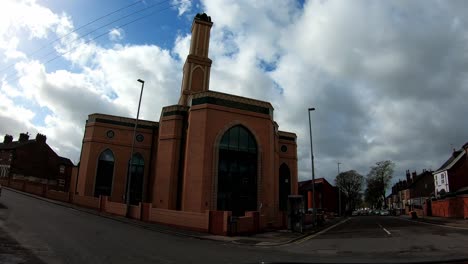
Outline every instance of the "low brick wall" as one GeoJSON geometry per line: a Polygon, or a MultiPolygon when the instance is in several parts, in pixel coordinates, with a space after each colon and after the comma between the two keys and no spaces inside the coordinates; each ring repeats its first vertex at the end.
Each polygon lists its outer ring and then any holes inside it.
{"type": "Polygon", "coordinates": [[[242,216],[244,217],[239,217],[237,223],[237,230],[235,230],[237,234],[250,234],[255,232],[254,223],[254,218],[250,216],[242,216]]]}
{"type": "Polygon", "coordinates": [[[461,218],[468,218],[468,196],[459,196],[457,197],[453,197],[447,198],[443,200],[432,201],[432,215],[440,217],[461,218]]]}
{"type": "Polygon", "coordinates": [[[50,199],[56,200],[64,202],[69,202],[69,194],[68,192],[64,192],[53,190],[48,190],[46,194],[46,197],[50,199]]]}
{"type": "Polygon", "coordinates": [[[0,184],[3,186],[8,186],[6,187],[10,186],[8,184],[8,179],[6,178],[0,178],[0,184]]]}
{"type": "Polygon", "coordinates": [[[209,214],[209,231],[211,234],[220,235],[224,235],[224,236],[228,235],[229,230],[228,229],[228,222],[230,215],[231,217],[231,212],[229,211],[210,211],[209,214]]]}
{"type": "Polygon", "coordinates": [[[141,204],[137,205],[139,206],[131,205],[130,204],[129,213],[129,217],[133,219],[141,219],[141,204]]]}
{"type": "Polygon", "coordinates": [[[415,214],[419,217],[423,217],[425,214],[423,209],[414,209],[412,210],[417,213],[415,214]]]}
{"type": "Polygon", "coordinates": [[[463,218],[468,219],[468,195],[464,195],[464,196],[459,197],[461,201],[460,202],[460,206],[462,207],[463,213],[463,218]]]}
{"type": "Polygon", "coordinates": [[[149,216],[149,221],[165,224],[182,228],[190,229],[199,231],[208,232],[209,228],[209,213],[208,211],[204,213],[188,212],[171,210],[156,208],[151,208],[149,216]]]}
{"type": "Polygon", "coordinates": [[[122,203],[114,202],[108,200],[105,202],[105,206],[103,210],[108,213],[116,215],[125,216],[126,214],[127,207],[126,204],[122,203]]]}
{"type": "Polygon", "coordinates": [[[85,196],[73,195],[73,203],[77,205],[89,208],[96,209],[100,209],[100,199],[96,197],[85,196]]]}
{"type": "Polygon", "coordinates": [[[19,181],[11,180],[9,187],[11,187],[11,188],[19,190],[24,191],[24,185],[25,185],[24,181],[19,181]]]}
{"type": "Polygon", "coordinates": [[[41,184],[34,183],[30,183],[26,182],[25,185],[24,189],[25,191],[26,192],[40,196],[44,196],[45,194],[45,189],[46,191],[45,185],[41,184]]]}

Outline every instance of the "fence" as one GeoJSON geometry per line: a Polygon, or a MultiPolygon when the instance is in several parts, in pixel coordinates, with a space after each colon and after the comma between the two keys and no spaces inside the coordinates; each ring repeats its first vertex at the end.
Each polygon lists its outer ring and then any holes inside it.
{"type": "MultiPolygon", "coordinates": [[[[176,227],[221,235],[247,234],[257,232],[271,225],[266,216],[258,214],[260,212],[246,212],[245,216],[236,218],[236,221],[231,221],[231,212],[227,211],[206,211],[202,213],[196,212],[179,211],[157,208],[153,208],[151,203],[141,203],[138,205],[131,205],[128,209],[128,217],[135,219],[163,224],[176,227]]],[[[127,216],[127,204],[116,202],[111,202],[107,196],[94,197],[90,196],[82,196],[71,193],[54,190],[50,190],[47,184],[30,182],[26,180],[10,180],[0,179],[0,182],[3,186],[26,192],[54,200],[71,203],[76,205],[116,215],[123,216],[127,216]]],[[[278,220],[280,225],[284,225],[283,214],[278,220]]]]}
{"type": "Polygon", "coordinates": [[[432,215],[442,217],[463,218],[468,218],[468,195],[463,195],[461,196],[446,198],[442,200],[432,201],[432,215]]]}

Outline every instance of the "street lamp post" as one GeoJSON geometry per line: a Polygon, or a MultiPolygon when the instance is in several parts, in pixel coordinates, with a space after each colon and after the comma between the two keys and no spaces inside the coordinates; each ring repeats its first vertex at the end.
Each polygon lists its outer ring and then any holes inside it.
{"type": "Polygon", "coordinates": [[[317,219],[315,201],[315,175],[314,162],[313,145],[312,138],[311,119],[310,112],[315,110],[315,108],[308,108],[309,124],[310,135],[311,155],[312,175],[312,197],[313,223],[315,227],[317,224],[317,219]]]}
{"type": "Polygon", "coordinates": [[[127,179],[126,199],[127,211],[127,217],[129,214],[130,210],[130,190],[131,180],[132,176],[131,169],[133,165],[133,160],[135,141],[136,133],[138,122],[139,116],[142,97],[144,86],[144,81],[140,79],[136,80],[141,83],[141,89],[138,106],[137,114],[135,122],[132,141],[131,152],[130,164],[129,165],[127,179]]]}
{"type": "MultiPolygon", "coordinates": [[[[342,212],[341,196],[341,188],[342,187],[338,186],[339,194],[339,215],[341,218],[342,212]]],[[[338,162],[337,164],[338,172],[338,176],[340,173],[340,164],[342,163],[338,162]]]]}

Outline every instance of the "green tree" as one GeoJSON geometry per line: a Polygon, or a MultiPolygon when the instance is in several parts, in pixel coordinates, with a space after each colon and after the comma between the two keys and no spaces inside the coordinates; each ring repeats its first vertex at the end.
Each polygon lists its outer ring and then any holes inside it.
{"type": "Polygon", "coordinates": [[[335,182],[336,186],[340,188],[341,192],[346,196],[341,198],[346,200],[346,210],[354,210],[356,206],[360,204],[362,186],[363,188],[364,177],[358,173],[354,170],[349,170],[351,171],[346,171],[341,173],[336,177],[335,182]]]}
{"type": "Polygon", "coordinates": [[[395,164],[391,161],[387,160],[388,161],[383,161],[377,162],[375,166],[371,167],[371,169],[367,176],[366,182],[367,186],[365,193],[365,199],[367,203],[380,209],[383,205],[385,200],[385,192],[390,183],[393,176],[394,168],[395,164]]]}

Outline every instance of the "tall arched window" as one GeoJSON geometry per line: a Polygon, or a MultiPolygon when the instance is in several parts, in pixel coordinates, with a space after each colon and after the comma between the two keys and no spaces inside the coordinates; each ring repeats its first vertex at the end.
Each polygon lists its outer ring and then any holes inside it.
{"type": "Polygon", "coordinates": [[[130,191],[130,203],[133,204],[137,204],[142,201],[143,189],[144,166],[144,160],[141,154],[140,153],[136,153],[133,155],[133,159],[129,161],[129,164],[132,163],[132,166],[129,166],[132,176],[131,178],[130,191]]]}
{"type": "Polygon", "coordinates": [[[245,211],[253,211],[257,210],[257,143],[251,132],[244,127],[239,125],[233,127],[226,131],[221,140],[219,148],[218,173],[218,182],[217,205],[217,210],[232,211],[233,216],[240,216],[244,215],[245,211]]]}
{"type": "Polygon", "coordinates": [[[291,193],[291,183],[290,170],[288,166],[284,163],[280,166],[279,171],[279,208],[282,212],[287,210],[287,205],[288,197],[291,193]]]}
{"type": "Polygon", "coordinates": [[[114,155],[110,149],[107,149],[101,153],[98,160],[97,170],[95,184],[94,196],[99,197],[99,195],[111,196],[114,167],[114,155]]]}

